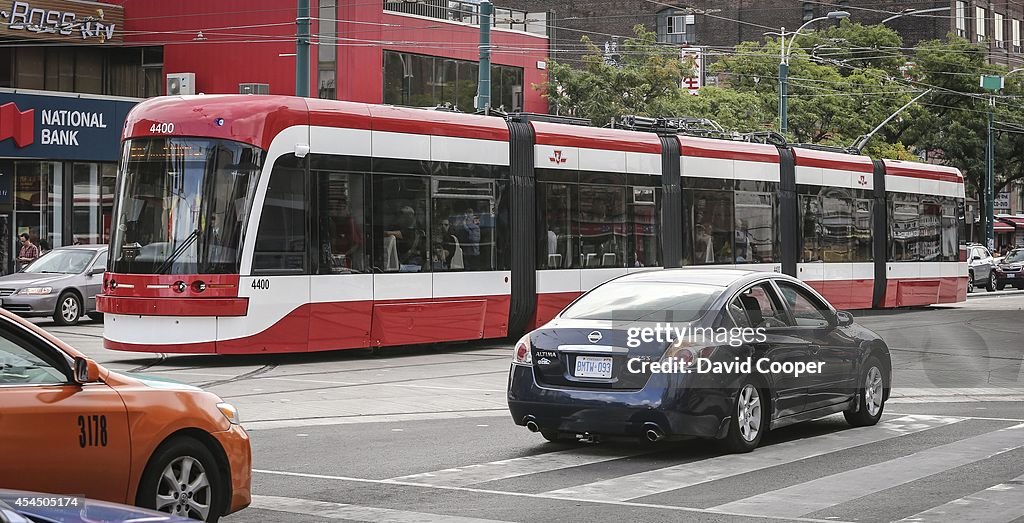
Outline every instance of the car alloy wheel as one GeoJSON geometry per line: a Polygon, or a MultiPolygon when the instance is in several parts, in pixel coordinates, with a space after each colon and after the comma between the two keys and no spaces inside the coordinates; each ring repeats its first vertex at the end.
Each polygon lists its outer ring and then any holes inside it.
{"type": "Polygon", "coordinates": [[[758,391],[753,385],[748,383],[744,387],[740,392],[737,408],[738,424],[740,435],[746,442],[751,442],[755,440],[759,434],[762,420],[760,398],[758,391]]]}
{"type": "Polygon", "coordinates": [[[77,299],[70,295],[61,302],[61,316],[66,322],[71,323],[77,320],[79,316],[79,309],[77,299]]]}
{"type": "Polygon", "coordinates": [[[990,273],[989,281],[986,287],[987,292],[992,292],[996,290],[997,282],[997,278],[994,271],[990,273]]]}
{"type": "Polygon", "coordinates": [[[973,293],[975,291],[974,274],[970,272],[969,276],[967,288],[967,292],[969,293],[973,293]]]}
{"type": "Polygon", "coordinates": [[[881,373],[878,368],[873,366],[869,370],[865,381],[864,398],[865,406],[869,415],[873,417],[881,410],[884,396],[884,386],[881,373]]]}
{"type": "Polygon", "coordinates": [[[155,506],[157,510],[202,521],[206,521],[210,513],[213,490],[203,466],[198,460],[190,456],[182,456],[171,461],[165,468],[161,475],[156,493],[156,501],[155,506]]]}

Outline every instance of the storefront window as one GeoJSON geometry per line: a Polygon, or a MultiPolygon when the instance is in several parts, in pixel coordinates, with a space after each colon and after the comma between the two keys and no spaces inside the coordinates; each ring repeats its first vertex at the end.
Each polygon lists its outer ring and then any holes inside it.
{"type": "Polygon", "coordinates": [[[16,236],[26,233],[30,235],[30,240],[38,247],[41,253],[62,245],[62,205],[63,199],[62,164],[57,162],[23,161],[15,163],[15,230],[9,239],[17,244],[16,236]]]}
{"type": "MultiPolygon", "coordinates": [[[[388,104],[427,107],[450,104],[462,111],[471,112],[475,109],[474,102],[478,86],[479,64],[475,62],[384,50],[384,103],[388,104]]],[[[522,110],[523,68],[500,65],[491,65],[491,107],[504,107],[506,111],[522,110]]]]}

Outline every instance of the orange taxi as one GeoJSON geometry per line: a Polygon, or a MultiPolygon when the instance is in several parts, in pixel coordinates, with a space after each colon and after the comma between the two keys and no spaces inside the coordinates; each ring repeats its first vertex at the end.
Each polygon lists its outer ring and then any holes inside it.
{"type": "Polygon", "coordinates": [[[251,451],[248,435],[239,423],[237,410],[215,395],[192,386],[111,372],[36,326],[5,311],[0,311],[0,488],[74,495],[145,507],[209,522],[250,505],[251,451]]]}

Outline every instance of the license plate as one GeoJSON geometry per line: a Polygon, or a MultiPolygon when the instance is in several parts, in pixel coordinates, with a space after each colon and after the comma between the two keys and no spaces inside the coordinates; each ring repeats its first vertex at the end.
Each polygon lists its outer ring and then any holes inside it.
{"type": "Polygon", "coordinates": [[[612,357],[606,357],[577,356],[574,374],[575,377],[588,378],[611,378],[612,374],[612,357]]]}
{"type": "Polygon", "coordinates": [[[1013,274],[1007,274],[1006,277],[1009,278],[1013,278],[1017,275],[1013,274]]]}

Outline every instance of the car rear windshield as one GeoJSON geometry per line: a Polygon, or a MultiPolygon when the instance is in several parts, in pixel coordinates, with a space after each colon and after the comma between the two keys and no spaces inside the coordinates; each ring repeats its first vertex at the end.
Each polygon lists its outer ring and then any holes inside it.
{"type": "Polygon", "coordinates": [[[701,317],[715,298],[723,291],[724,287],[687,283],[645,282],[612,282],[596,288],[581,297],[561,314],[561,318],[624,321],[663,322],[689,322],[701,317]]]}

